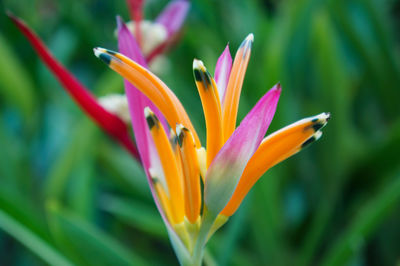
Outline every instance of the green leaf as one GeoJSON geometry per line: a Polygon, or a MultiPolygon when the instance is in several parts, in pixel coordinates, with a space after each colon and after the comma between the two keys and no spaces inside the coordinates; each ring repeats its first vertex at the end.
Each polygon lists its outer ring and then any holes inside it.
{"type": "Polygon", "coordinates": [[[123,94],[124,92],[123,81],[122,77],[115,73],[111,71],[106,71],[101,75],[100,75],[98,80],[95,85],[95,91],[99,93],[97,94],[100,96],[104,96],[109,94],[118,93],[123,94]]]}
{"type": "Polygon", "coordinates": [[[110,213],[114,215],[121,220],[131,226],[140,230],[159,237],[162,238],[167,239],[166,230],[159,213],[158,213],[154,204],[151,206],[138,201],[124,199],[113,196],[103,196],[101,203],[101,208],[110,213]]]}
{"type": "Polygon", "coordinates": [[[11,216],[24,226],[25,226],[34,233],[46,240],[49,240],[49,235],[46,229],[46,225],[43,219],[42,213],[39,212],[32,202],[31,198],[29,196],[22,193],[15,188],[6,186],[8,184],[5,184],[0,187],[0,210],[1,210],[11,216]]]}
{"type": "Polygon", "coordinates": [[[56,202],[50,202],[48,205],[48,209],[50,218],[49,220],[60,245],[66,248],[68,253],[75,257],[80,264],[87,265],[148,265],[141,257],[126,249],[115,240],[91,224],[64,210],[60,209],[56,202]]]}
{"type": "Polygon", "coordinates": [[[73,265],[70,261],[66,258],[56,249],[37,235],[35,234],[29,229],[16,220],[1,209],[0,210],[0,229],[1,229],[13,237],[30,250],[34,253],[44,261],[50,265],[66,266],[73,265]]]}
{"type": "MultiPolygon", "coordinates": [[[[231,219],[230,223],[226,227],[226,231],[222,237],[221,244],[218,248],[218,255],[219,253],[218,263],[215,263],[215,265],[231,265],[233,258],[235,254],[238,250],[238,246],[240,242],[240,238],[244,235],[245,231],[243,227],[248,216],[249,208],[249,201],[245,200],[242,205],[231,219]]],[[[204,259],[206,260],[206,255],[209,255],[206,250],[204,259]]]]}
{"type": "Polygon", "coordinates": [[[37,104],[33,84],[31,79],[17,58],[7,42],[0,34],[0,51],[2,51],[2,58],[0,61],[0,94],[7,100],[5,101],[16,105],[21,112],[25,119],[31,119],[37,104]]]}
{"type": "Polygon", "coordinates": [[[22,151],[21,146],[17,139],[11,134],[6,126],[6,121],[0,116],[0,145],[2,152],[0,152],[0,176],[2,183],[6,183],[9,186],[17,186],[18,182],[17,178],[20,174],[20,169],[18,166],[21,162],[21,158],[22,151]]]}
{"type": "Polygon", "coordinates": [[[104,142],[99,147],[98,153],[99,153],[100,164],[102,167],[103,172],[107,172],[109,174],[109,178],[114,182],[119,185],[122,190],[128,192],[133,195],[142,197],[142,198],[150,200],[152,199],[147,179],[144,172],[143,168],[141,164],[128,155],[126,151],[104,142]]]}
{"type": "Polygon", "coordinates": [[[319,173],[324,176],[329,184],[324,187],[324,199],[317,207],[311,221],[311,224],[300,248],[299,257],[296,262],[300,265],[309,265],[318,249],[329,223],[346,178],[345,174],[351,165],[350,163],[359,150],[361,138],[353,134],[353,123],[348,114],[352,105],[350,92],[351,86],[349,77],[343,66],[343,55],[338,43],[338,34],[333,26],[332,19],[326,10],[321,9],[313,14],[312,19],[311,46],[313,57],[313,63],[316,70],[316,81],[320,83],[319,88],[326,88],[315,93],[321,94],[318,96],[327,103],[326,107],[334,116],[325,134],[325,149],[320,154],[320,161],[326,164],[335,165],[335,171],[327,171],[319,173]]]}
{"type": "Polygon", "coordinates": [[[248,207],[253,218],[249,224],[249,228],[252,236],[251,240],[255,247],[254,249],[263,256],[260,259],[263,264],[279,265],[280,263],[285,264],[290,264],[288,261],[289,257],[284,255],[287,253],[282,237],[283,233],[283,226],[284,220],[282,216],[281,209],[282,205],[280,191],[279,187],[282,181],[281,178],[285,173],[285,166],[276,166],[269,170],[268,170],[253,189],[252,197],[251,201],[252,205],[248,207]],[[256,204],[261,202],[263,204],[256,204]]]}
{"type": "Polygon", "coordinates": [[[342,265],[346,264],[354,253],[363,247],[367,238],[372,234],[391,212],[392,209],[397,207],[400,202],[400,177],[397,169],[396,177],[389,182],[374,198],[367,202],[355,217],[346,232],[341,236],[338,239],[331,249],[322,261],[322,265],[342,265]]]}
{"type": "MultiPolygon", "coordinates": [[[[75,129],[70,131],[74,132],[74,137],[67,149],[58,159],[53,165],[47,178],[46,191],[46,196],[50,198],[59,198],[65,188],[69,176],[77,163],[94,150],[92,148],[97,147],[96,141],[97,142],[101,140],[97,136],[98,131],[97,126],[86,117],[83,117],[75,129]]],[[[95,87],[95,91],[99,91],[102,94],[115,93],[120,91],[122,87],[122,78],[111,72],[108,74],[101,76],[95,87]]]]}
{"type": "Polygon", "coordinates": [[[97,132],[94,124],[86,118],[83,118],[79,123],[74,130],[74,136],[70,144],[65,152],[60,155],[60,156],[53,165],[46,180],[45,191],[46,189],[46,196],[49,198],[58,198],[62,195],[66,185],[68,178],[76,164],[78,162],[88,155],[88,152],[92,151],[91,147],[93,147],[96,140],[97,140],[96,135],[97,132]]]}
{"type": "Polygon", "coordinates": [[[96,187],[96,179],[98,176],[96,175],[94,159],[93,154],[89,154],[82,159],[84,160],[80,160],[78,166],[74,170],[72,176],[70,185],[68,191],[68,206],[71,206],[71,210],[77,213],[80,217],[84,218],[88,218],[93,216],[94,212],[97,208],[94,203],[94,192],[96,187]]]}

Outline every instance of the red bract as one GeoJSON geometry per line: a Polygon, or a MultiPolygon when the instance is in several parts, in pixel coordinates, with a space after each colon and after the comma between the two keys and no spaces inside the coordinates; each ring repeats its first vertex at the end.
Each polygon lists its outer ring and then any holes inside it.
{"type": "Polygon", "coordinates": [[[61,63],[56,60],[41,40],[23,21],[12,14],[8,12],[9,17],[28,40],[41,59],[57,78],[66,90],[80,107],[106,132],[118,141],[123,146],[139,161],[139,156],[135,145],[133,142],[129,133],[127,125],[117,116],[109,112],[102,107],[88,89],[83,86],[76,78],[63,67],[61,63]]]}

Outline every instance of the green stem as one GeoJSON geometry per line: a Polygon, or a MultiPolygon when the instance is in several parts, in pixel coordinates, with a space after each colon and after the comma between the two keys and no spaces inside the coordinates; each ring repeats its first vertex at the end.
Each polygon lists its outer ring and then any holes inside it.
{"type": "Polygon", "coordinates": [[[212,213],[211,213],[205,208],[204,212],[203,213],[203,218],[198,237],[193,251],[192,260],[192,265],[195,266],[201,266],[204,254],[204,248],[208,238],[208,235],[216,218],[218,216],[212,213]]]}
{"type": "Polygon", "coordinates": [[[209,251],[210,250],[205,249],[204,254],[204,264],[207,266],[216,266],[218,265],[215,259],[209,251]]]}

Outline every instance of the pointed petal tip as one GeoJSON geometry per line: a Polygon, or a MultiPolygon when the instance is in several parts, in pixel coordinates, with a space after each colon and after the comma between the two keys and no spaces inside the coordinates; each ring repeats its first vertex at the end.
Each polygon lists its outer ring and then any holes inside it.
{"type": "Polygon", "coordinates": [[[106,65],[109,65],[110,64],[112,59],[110,55],[107,53],[103,52],[100,50],[95,48],[94,50],[95,56],[102,60],[106,65]]]}
{"type": "Polygon", "coordinates": [[[225,48],[223,53],[225,53],[225,52],[230,54],[229,42],[228,42],[225,48]]]}
{"type": "Polygon", "coordinates": [[[281,91],[282,93],[282,88],[280,83],[278,83],[270,89],[270,92],[274,94],[272,95],[275,95],[275,97],[280,97],[281,91]]]}
{"type": "Polygon", "coordinates": [[[316,118],[319,122],[320,121],[324,123],[326,123],[330,120],[331,114],[329,112],[324,112],[316,116],[316,118]]]}
{"type": "Polygon", "coordinates": [[[153,113],[150,108],[151,107],[146,106],[144,109],[144,114],[146,118],[152,115],[153,113]]]}
{"type": "Polygon", "coordinates": [[[119,30],[123,27],[124,23],[124,22],[121,16],[119,15],[116,16],[117,25],[117,29],[119,30]]]}
{"type": "Polygon", "coordinates": [[[176,127],[176,133],[178,136],[183,132],[181,131],[185,128],[184,127],[182,124],[178,124],[177,122],[176,127]]]}
{"type": "Polygon", "coordinates": [[[16,18],[14,14],[9,10],[7,9],[5,12],[8,17],[12,19],[15,18],[16,18]]]}
{"type": "Polygon", "coordinates": [[[10,19],[15,23],[20,24],[25,24],[19,17],[14,14],[11,10],[7,9],[5,12],[6,14],[9,18],[10,19]]]}
{"type": "Polygon", "coordinates": [[[239,48],[239,49],[242,48],[244,49],[244,55],[250,52],[251,51],[251,47],[254,40],[254,36],[251,32],[242,42],[239,48]]]}
{"type": "Polygon", "coordinates": [[[121,31],[125,30],[129,32],[130,32],[123,18],[119,15],[116,16],[117,26],[117,33],[120,34],[121,32],[121,31]]]}
{"type": "MultiPolygon", "coordinates": [[[[223,51],[220,56],[218,60],[219,61],[221,60],[228,61],[228,64],[231,65],[232,63],[232,59],[229,46],[229,43],[228,43],[223,51]]],[[[217,63],[218,65],[218,62],[217,63]]]]}
{"type": "Polygon", "coordinates": [[[252,33],[250,33],[246,38],[247,41],[253,42],[254,40],[254,34],[252,33]]]}
{"type": "Polygon", "coordinates": [[[204,65],[202,61],[195,58],[193,61],[193,69],[200,69],[204,68],[204,65]]]}
{"type": "Polygon", "coordinates": [[[105,53],[109,54],[110,55],[114,55],[118,53],[112,50],[107,49],[100,47],[96,47],[93,49],[96,54],[96,50],[98,54],[105,53]]]}
{"type": "Polygon", "coordinates": [[[158,119],[150,108],[148,106],[144,108],[144,113],[146,121],[150,130],[155,126],[157,125],[158,127],[158,119]]]}
{"type": "Polygon", "coordinates": [[[324,112],[323,114],[327,117],[325,118],[327,122],[328,121],[331,119],[331,113],[329,112],[324,112]]]}
{"type": "Polygon", "coordinates": [[[307,128],[312,128],[315,132],[319,131],[326,126],[330,117],[330,113],[327,113],[325,112],[318,115],[308,118],[312,123],[313,124],[309,127],[307,128]]]}
{"type": "Polygon", "coordinates": [[[279,81],[274,87],[277,91],[279,91],[280,94],[282,90],[282,88],[281,84],[279,81]]]}
{"type": "Polygon", "coordinates": [[[116,60],[113,56],[117,53],[116,52],[106,49],[98,47],[95,47],[93,50],[96,57],[97,57],[102,60],[105,64],[109,65],[113,59],[116,60]]]}
{"type": "Polygon", "coordinates": [[[93,47],[93,51],[95,55],[95,56],[99,58],[100,56],[100,54],[104,53],[103,49],[99,47],[95,47],[94,49],[93,47]]]}
{"type": "Polygon", "coordinates": [[[225,48],[221,55],[219,57],[216,64],[215,69],[214,75],[215,81],[217,85],[218,90],[221,104],[223,103],[227,85],[228,85],[229,81],[229,77],[231,72],[232,66],[232,58],[229,47],[229,43],[228,43],[225,48]]]}
{"type": "Polygon", "coordinates": [[[9,19],[15,24],[19,27],[27,27],[26,23],[12,12],[13,11],[7,10],[5,12],[9,19]]]}

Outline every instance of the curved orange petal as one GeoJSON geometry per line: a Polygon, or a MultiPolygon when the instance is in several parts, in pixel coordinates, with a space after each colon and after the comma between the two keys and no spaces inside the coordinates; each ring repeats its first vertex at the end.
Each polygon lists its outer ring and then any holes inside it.
{"type": "Polygon", "coordinates": [[[103,60],[108,66],[129,81],[150,99],[160,110],[163,114],[168,122],[171,128],[175,128],[176,124],[182,124],[192,132],[196,141],[196,145],[201,146],[200,140],[184,108],[173,92],[156,76],[152,73],[127,57],[119,53],[101,48],[95,48],[94,51],[96,56],[103,60]]]}
{"type": "Polygon", "coordinates": [[[223,108],[223,126],[224,140],[227,141],[235,129],[240,96],[241,91],[248,63],[250,58],[251,50],[251,46],[253,42],[254,38],[253,34],[249,34],[244,41],[243,41],[236,54],[230,74],[229,81],[225,92],[223,108]]]}
{"type": "Polygon", "coordinates": [[[321,114],[313,117],[303,119],[269,135],[262,142],[260,146],[249,161],[230,200],[221,213],[222,215],[230,216],[235,212],[240,205],[242,201],[252,187],[258,180],[268,169],[298,152],[307,145],[316,140],[320,137],[322,132],[319,130],[324,126],[325,126],[330,115],[326,113],[321,114]]]}
{"type": "Polygon", "coordinates": [[[202,102],[206,122],[207,138],[206,150],[207,154],[206,161],[207,168],[211,163],[214,158],[223,145],[223,136],[222,121],[221,106],[217,88],[214,80],[205,68],[203,63],[199,60],[195,59],[193,62],[193,70],[197,88],[202,102]]]}

